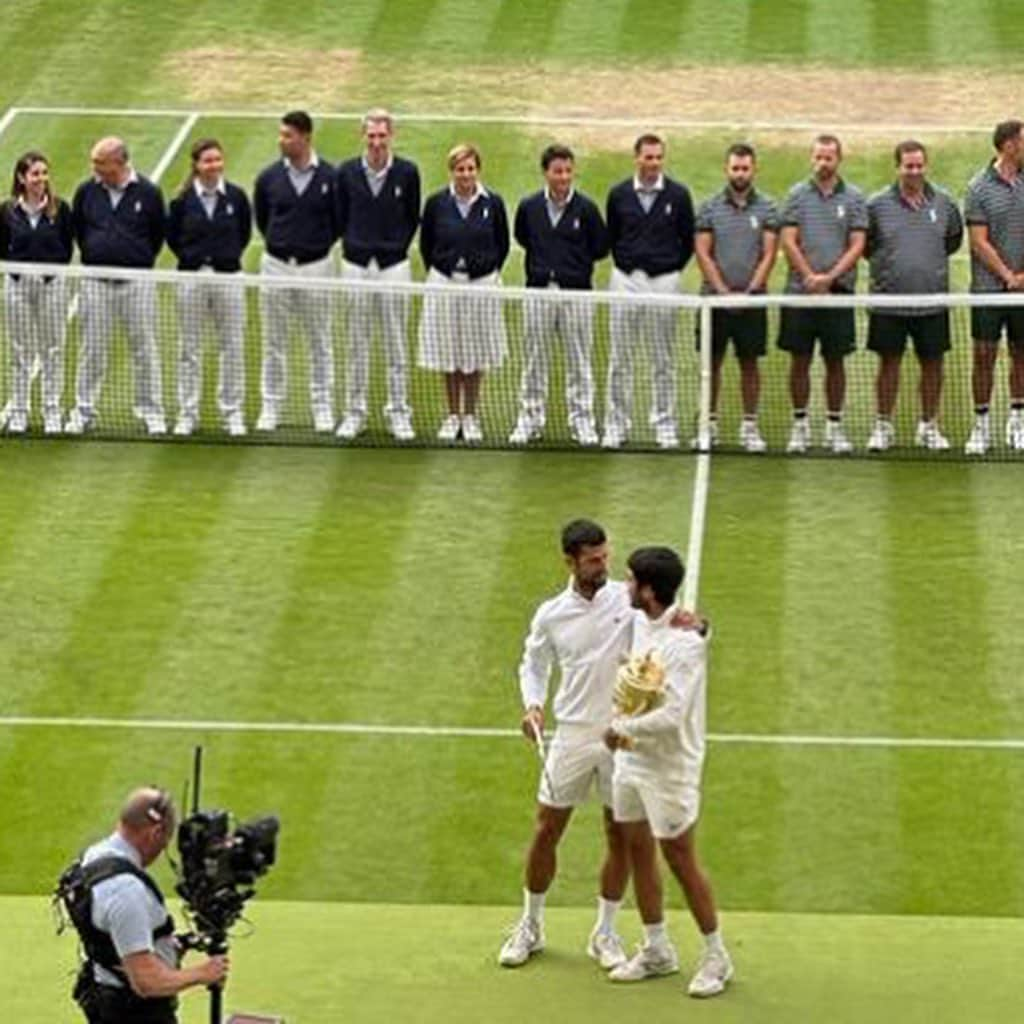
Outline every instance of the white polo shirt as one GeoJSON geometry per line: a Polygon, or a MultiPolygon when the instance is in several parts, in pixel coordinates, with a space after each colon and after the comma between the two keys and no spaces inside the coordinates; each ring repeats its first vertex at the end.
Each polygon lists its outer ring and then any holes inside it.
{"type": "Polygon", "coordinates": [[[560,677],[553,701],[553,710],[558,726],[584,726],[603,729],[611,719],[613,689],[617,670],[627,650],[633,615],[625,582],[609,580],[589,601],[576,590],[571,577],[566,589],[540,606],[534,616],[525,644],[519,671],[520,688],[524,707],[546,705],[551,669],[557,664],[560,677]]]}
{"type": "Polygon", "coordinates": [[[666,697],[660,708],[635,717],[617,717],[614,723],[614,730],[635,740],[635,749],[616,751],[616,778],[656,783],[661,788],[680,786],[699,786],[705,753],[706,733],[706,675],[708,638],[697,631],[672,626],[671,621],[679,609],[674,604],[654,621],[641,611],[634,611],[631,652],[635,655],[657,651],[666,669],[666,697]]]}

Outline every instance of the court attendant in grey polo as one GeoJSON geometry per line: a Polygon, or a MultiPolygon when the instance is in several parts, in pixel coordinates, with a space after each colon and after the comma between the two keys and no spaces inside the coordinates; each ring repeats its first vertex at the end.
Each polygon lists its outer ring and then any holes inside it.
{"type": "MultiPolygon", "coordinates": [[[[179,967],[178,946],[173,934],[169,934],[167,908],[145,882],[133,872],[123,872],[98,882],[91,891],[93,928],[111,941],[120,963],[110,970],[93,962],[95,987],[90,995],[90,1024],[117,1024],[129,1020],[143,1019],[159,1024],[174,1024],[176,995],[189,987],[221,983],[228,975],[227,956],[212,956],[191,967],[179,967]]],[[[166,792],[150,786],[133,791],[124,804],[114,834],[88,848],[81,861],[87,866],[105,858],[118,858],[143,871],[159,857],[175,834],[176,815],[172,800],[166,792]]]]}
{"type": "MultiPolygon", "coordinates": [[[[867,212],[863,194],[838,175],[843,152],[840,140],[832,135],[819,135],[814,141],[811,152],[812,177],[791,189],[782,213],[781,244],[790,265],[786,293],[801,295],[849,294],[856,290],[856,264],[863,252],[867,225],[867,212]]],[[[824,302],[821,308],[802,309],[782,307],[779,347],[791,353],[790,388],[794,419],[786,451],[793,453],[805,452],[812,440],[807,412],[810,389],[810,368],[816,343],[820,344],[825,367],[826,428],[824,446],[840,454],[853,449],[842,427],[842,414],[846,389],[844,358],[856,347],[854,310],[830,308],[824,302]]]]}
{"type": "MultiPolygon", "coordinates": [[[[702,294],[763,294],[777,254],[778,213],[775,202],[755,189],[756,153],[750,145],[738,142],[727,149],[725,165],[726,187],[703,203],[698,213],[695,252],[703,275],[702,294]]],[[[722,368],[728,344],[732,341],[739,364],[743,416],[738,441],[748,452],[764,452],[766,445],[756,423],[760,385],[758,358],[766,353],[767,311],[763,308],[712,311],[712,382],[711,441],[717,441],[717,413],[722,368]]]]}
{"type": "MultiPolygon", "coordinates": [[[[964,225],[952,196],[927,181],[927,154],[924,146],[913,139],[897,144],[894,153],[898,174],[898,182],[872,196],[868,204],[869,224],[867,250],[870,260],[870,286],[873,293],[910,295],[949,292],[948,257],[961,246],[964,225]]],[[[867,445],[870,451],[887,451],[896,436],[891,419],[898,392],[901,363],[908,337],[912,340],[921,369],[920,388],[921,411],[915,443],[931,450],[945,450],[950,447],[937,422],[942,383],[944,354],[950,347],[949,315],[947,307],[871,310],[868,347],[881,357],[876,381],[877,419],[867,445]]]]}
{"type": "MultiPolygon", "coordinates": [[[[1024,291],[1024,122],[1010,119],[996,126],[992,139],[996,152],[994,160],[970,182],[965,202],[965,218],[969,230],[971,254],[971,293],[1016,293],[1024,291]]],[[[1009,385],[1010,411],[1005,430],[1006,444],[1016,451],[1024,450],[1024,295],[1021,307],[974,307],[971,315],[974,356],[972,386],[976,420],[964,451],[969,455],[983,455],[991,445],[989,413],[994,368],[1000,339],[1005,329],[1010,357],[1009,385]]]]}

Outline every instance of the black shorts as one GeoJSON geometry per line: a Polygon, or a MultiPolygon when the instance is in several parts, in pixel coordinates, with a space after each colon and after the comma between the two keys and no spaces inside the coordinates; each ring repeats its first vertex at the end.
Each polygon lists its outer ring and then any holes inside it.
{"type": "Polygon", "coordinates": [[[905,350],[908,337],[913,343],[916,355],[921,360],[938,360],[951,348],[948,310],[921,316],[915,316],[878,312],[870,312],[867,348],[881,355],[902,355],[905,350]]]}
{"type": "MultiPolygon", "coordinates": [[[[749,359],[765,355],[767,348],[767,310],[762,308],[732,310],[716,309],[712,311],[712,348],[713,358],[717,361],[723,357],[730,341],[732,341],[736,355],[739,359],[749,359]]],[[[696,327],[696,336],[698,350],[700,345],[700,318],[698,317],[696,327]]]]}
{"type": "Polygon", "coordinates": [[[1024,348],[1024,308],[1004,307],[972,307],[971,312],[971,337],[976,341],[998,344],[1004,330],[1010,347],[1024,348]]]}
{"type": "Polygon", "coordinates": [[[816,341],[820,343],[820,350],[826,361],[842,358],[856,350],[855,318],[853,309],[815,308],[799,308],[782,306],[778,347],[795,355],[813,355],[816,341]]]}

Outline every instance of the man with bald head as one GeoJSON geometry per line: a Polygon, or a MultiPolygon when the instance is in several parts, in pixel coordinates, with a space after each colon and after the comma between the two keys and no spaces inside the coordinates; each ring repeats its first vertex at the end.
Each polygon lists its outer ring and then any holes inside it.
{"type": "MultiPolygon", "coordinates": [[[[149,281],[89,278],[83,280],[81,294],[82,346],[76,382],[76,403],[65,425],[66,433],[78,435],[90,430],[97,423],[97,408],[107,364],[110,339],[119,323],[124,326],[131,350],[135,379],[133,412],[151,436],[166,434],[160,362],[156,337],[157,306],[155,285],[149,281]]],[[[164,242],[165,208],[161,190],[134,170],[124,141],[110,136],[98,141],[91,150],[93,177],[79,186],[73,201],[73,225],[83,264],[127,268],[151,269],[164,242]]]]}
{"type": "Polygon", "coordinates": [[[176,995],[189,987],[223,983],[228,971],[227,956],[210,956],[202,963],[186,968],[179,967],[179,949],[173,934],[174,926],[158,887],[145,870],[164,851],[175,833],[176,809],[168,793],[152,786],[133,791],[123,805],[114,833],[89,848],[81,858],[89,889],[91,931],[81,933],[87,959],[79,976],[74,995],[90,1024],[176,1024],[176,995]]]}

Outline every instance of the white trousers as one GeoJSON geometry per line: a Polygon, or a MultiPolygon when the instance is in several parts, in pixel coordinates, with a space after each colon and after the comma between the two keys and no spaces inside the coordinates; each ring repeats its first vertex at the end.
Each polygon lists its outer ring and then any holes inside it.
{"type": "MultiPolygon", "coordinates": [[[[650,308],[639,302],[633,304],[611,304],[610,327],[611,348],[608,374],[607,403],[605,425],[628,431],[631,425],[634,391],[634,359],[636,351],[646,340],[650,349],[652,384],[651,424],[656,427],[675,427],[677,378],[675,359],[677,310],[669,308],[650,308]]],[[[613,267],[608,288],[615,293],[650,294],[674,294],[678,292],[679,274],[675,272],[651,277],[641,271],[626,274],[613,267]]]]}
{"type": "MultiPolygon", "coordinates": [[[[263,323],[263,362],[261,380],[263,405],[278,409],[283,405],[287,392],[287,371],[286,356],[289,328],[292,318],[296,318],[307,336],[310,348],[310,396],[313,409],[333,415],[333,393],[334,369],[331,330],[331,306],[329,292],[296,286],[296,288],[264,288],[261,293],[261,307],[263,323]]],[[[330,256],[313,263],[294,265],[264,253],[260,271],[269,277],[318,278],[333,276],[333,264],[330,256]]]]}
{"type": "Polygon", "coordinates": [[[11,384],[9,411],[28,415],[31,405],[31,378],[34,361],[38,357],[41,369],[41,393],[43,409],[47,412],[59,412],[63,388],[67,309],[65,282],[61,279],[51,279],[48,283],[42,278],[21,275],[17,281],[7,276],[4,286],[6,322],[10,342],[11,384]]]}
{"type": "Polygon", "coordinates": [[[134,415],[139,418],[151,415],[163,417],[162,374],[156,337],[157,299],[155,284],[149,281],[115,282],[85,278],[81,283],[80,310],[82,333],[82,349],[78,364],[76,384],[76,406],[83,414],[91,418],[95,415],[107,366],[110,339],[118,324],[124,324],[131,353],[134,377],[134,415]]]}
{"type": "Polygon", "coordinates": [[[557,335],[564,347],[566,366],[566,397],[570,427],[593,422],[594,386],[592,363],[593,335],[593,306],[588,303],[573,301],[574,292],[564,292],[565,297],[558,302],[527,298],[525,305],[525,351],[520,393],[521,416],[539,428],[545,425],[551,349],[557,335]]]}
{"type": "MultiPolygon", "coordinates": [[[[407,397],[407,329],[410,301],[407,295],[358,291],[345,295],[348,348],[346,388],[346,415],[365,418],[367,414],[371,347],[375,328],[379,325],[381,340],[387,366],[387,403],[384,408],[385,416],[411,416],[411,410],[407,397]]],[[[412,280],[411,266],[408,260],[383,269],[373,260],[365,267],[346,261],[342,262],[342,279],[356,281],[408,282],[412,280]]]]}
{"type": "Polygon", "coordinates": [[[244,371],[245,293],[242,283],[229,274],[195,272],[180,284],[178,294],[180,333],[177,388],[179,413],[198,420],[202,372],[202,342],[205,324],[209,321],[215,330],[220,352],[217,402],[223,418],[242,411],[245,391],[244,371]]]}

